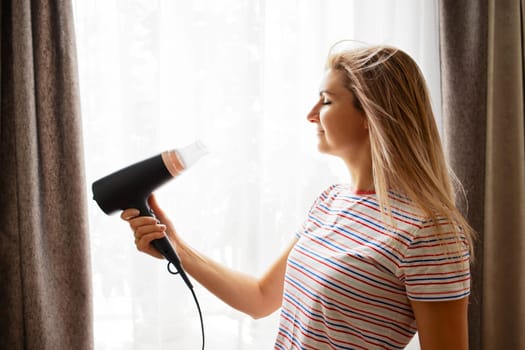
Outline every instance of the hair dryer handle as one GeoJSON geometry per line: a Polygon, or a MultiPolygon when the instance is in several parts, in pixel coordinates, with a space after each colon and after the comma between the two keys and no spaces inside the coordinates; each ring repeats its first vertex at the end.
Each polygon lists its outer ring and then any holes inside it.
{"type": "MultiPolygon", "coordinates": [[[[181,276],[190,289],[194,287],[192,285],[181,265],[180,259],[171,244],[168,238],[165,235],[165,237],[158,239],[152,241],[151,243],[157,251],[159,251],[169,262],[173,264],[177,271],[181,276]]],[[[148,216],[156,218],[154,213],[149,206],[146,199],[146,201],[141,201],[132,207],[137,208],[140,212],[139,216],[148,216]]]]}
{"type": "Polygon", "coordinates": [[[140,200],[136,203],[128,207],[133,208],[140,210],[138,211],[140,212],[139,216],[148,216],[156,218],[155,214],[154,213],[148,204],[148,200],[147,198],[144,200],[140,200]]]}

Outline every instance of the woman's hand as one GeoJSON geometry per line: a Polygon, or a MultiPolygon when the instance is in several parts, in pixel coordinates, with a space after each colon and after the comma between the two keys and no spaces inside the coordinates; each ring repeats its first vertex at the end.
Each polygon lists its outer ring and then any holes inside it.
{"type": "Polygon", "coordinates": [[[158,219],[146,216],[139,216],[140,212],[136,209],[126,209],[121,214],[121,218],[129,223],[135,237],[135,243],[138,250],[158,258],[162,258],[161,254],[157,252],[151,244],[152,240],[167,236],[180,259],[185,271],[211,292],[232,307],[253,317],[258,318],[268,315],[278,309],[282,302],[282,297],[287,258],[296,242],[295,238],[276,261],[269,268],[262,277],[256,278],[233,270],[205,256],[194,249],[179,238],[171,222],[159,206],[153,194],[148,200],[150,207],[158,219]]]}
{"type": "Polygon", "coordinates": [[[178,241],[173,225],[158,204],[154,195],[152,194],[148,199],[148,203],[156,217],[156,218],[148,216],[139,216],[139,210],[130,208],[125,210],[121,213],[121,218],[128,222],[134,234],[136,247],[140,251],[160,259],[164,258],[150,243],[154,240],[167,236],[176,250],[176,248],[178,241]]]}

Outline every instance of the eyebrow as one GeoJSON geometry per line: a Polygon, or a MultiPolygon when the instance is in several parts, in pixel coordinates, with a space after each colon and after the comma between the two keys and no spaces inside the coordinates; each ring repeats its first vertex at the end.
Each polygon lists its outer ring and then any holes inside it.
{"type": "Polygon", "coordinates": [[[322,94],[334,95],[336,94],[328,90],[320,90],[319,93],[320,96],[322,96],[322,94]]]}

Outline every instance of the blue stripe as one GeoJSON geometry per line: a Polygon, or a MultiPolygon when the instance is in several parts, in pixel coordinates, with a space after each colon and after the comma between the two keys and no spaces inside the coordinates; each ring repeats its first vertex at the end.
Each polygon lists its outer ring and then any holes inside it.
{"type": "Polygon", "coordinates": [[[403,264],[427,263],[432,262],[436,262],[449,261],[453,263],[462,263],[462,261],[461,260],[469,257],[469,253],[464,253],[466,254],[455,256],[449,257],[435,258],[421,259],[415,260],[411,260],[409,256],[407,259],[402,261],[403,264]]]}
{"type": "MultiPolygon", "coordinates": [[[[422,220],[419,218],[413,217],[396,210],[395,209],[391,209],[392,215],[395,217],[403,218],[408,220],[412,222],[414,225],[419,226],[422,224],[422,220]]],[[[379,211],[380,207],[377,202],[373,202],[365,198],[364,202],[366,202],[371,205],[374,205],[379,211]]]]}
{"type": "MultiPolygon", "coordinates": [[[[350,332],[355,334],[356,333],[363,336],[369,338],[365,335],[351,327],[345,324],[337,323],[325,319],[323,314],[315,313],[310,309],[304,306],[303,303],[298,302],[293,296],[288,293],[284,293],[284,296],[289,298],[295,306],[299,308],[321,323],[326,322],[327,324],[339,329],[348,333],[350,332]]],[[[371,337],[370,337],[372,339],[376,339],[371,337]]]]}
{"type": "Polygon", "coordinates": [[[431,280],[433,281],[437,281],[442,280],[440,281],[449,280],[470,276],[470,273],[463,273],[465,274],[454,275],[449,277],[445,277],[423,278],[414,278],[416,279],[407,278],[406,281],[414,282],[421,281],[427,281],[431,280]]]}
{"type": "MultiPolygon", "coordinates": [[[[299,341],[299,339],[295,338],[292,334],[283,328],[281,327],[279,327],[280,330],[284,333],[285,333],[289,340],[296,346],[301,349],[304,349],[299,341]]],[[[290,318],[294,320],[294,324],[293,322],[294,327],[292,328],[295,328],[295,323],[296,325],[295,318],[291,317],[290,318]]],[[[281,310],[281,314],[284,314],[285,314],[284,310],[281,310]]],[[[283,316],[281,315],[281,319],[283,316]]],[[[283,347],[282,347],[283,349],[285,348],[283,347]]],[[[277,342],[276,343],[277,345],[277,342]]]]}
{"type": "Polygon", "coordinates": [[[428,239],[423,240],[419,240],[412,242],[412,246],[422,245],[425,244],[431,244],[440,242],[444,242],[442,243],[446,245],[447,241],[455,241],[456,239],[456,237],[451,234],[449,237],[443,237],[428,239]]]}
{"type": "Polygon", "coordinates": [[[367,297],[354,292],[354,291],[344,288],[337,284],[332,282],[311,270],[310,270],[289,258],[289,263],[295,266],[301,270],[306,272],[311,275],[316,277],[320,280],[325,282],[335,288],[344,292],[348,295],[352,295],[360,299],[363,299],[374,303],[383,305],[391,307],[395,309],[411,312],[413,311],[409,308],[403,308],[393,304],[379,300],[367,297]]]}
{"type": "MultiPolygon", "coordinates": [[[[327,300],[322,296],[315,293],[308,288],[304,286],[298,281],[295,280],[290,277],[287,277],[286,280],[297,288],[309,295],[315,299],[319,299],[323,304],[328,305],[345,312],[354,315],[355,318],[360,317],[372,320],[382,324],[389,325],[393,328],[397,329],[402,333],[407,335],[407,337],[413,336],[414,332],[408,329],[404,328],[399,324],[386,321],[387,320],[377,318],[370,315],[357,312],[351,309],[347,308],[340,304],[336,304],[327,300]]],[[[301,302],[292,297],[290,299],[294,301],[295,304],[299,304],[301,302]]]]}
{"type": "Polygon", "coordinates": [[[426,301],[434,301],[453,300],[460,299],[469,295],[470,295],[470,291],[468,291],[461,294],[454,295],[450,296],[436,297],[421,297],[409,296],[409,299],[415,300],[426,301]]]}
{"type": "MultiPolygon", "coordinates": [[[[341,324],[326,320],[323,314],[314,313],[309,309],[288,293],[284,293],[285,297],[292,301],[292,304],[306,312],[319,322],[325,322],[330,325],[343,330],[346,330],[354,334],[357,334],[365,338],[385,344],[393,348],[402,349],[404,348],[395,345],[383,339],[363,333],[355,328],[351,327],[351,323],[347,324],[341,324]]],[[[313,297],[321,299],[323,304],[331,306],[335,308],[365,319],[373,320],[385,326],[381,326],[387,329],[386,325],[390,325],[399,330],[408,338],[415,333],[407,330],[394,323],[387,322],[383,319],[379,319],[372,317],[369,315],[364,315],[348,309],[344,308],[339,305],[329,302],[320,296],[313,293],[305,287],[304,287],[294,280],[289,280],[289,282],[313,297]]]]}
{"type": "MultiPolygon", "coordinates": [[[[325,243],[342,252],[347,254],[351,251],[346,250],[346,249],[335,244],[331,242],[320,236],[316,236],[310,235],[312,239],[312,241],[318,241],[325,242],[325,243]]],[[[363,261],[368,261],[367,257],[366,257],[361,254],[352,251],[352,254],[363,261]]],[[[388,268],[387,266],[381,265],[376,265],[376,267],[380,267],[395,277],[395,273],[388,268]]]]}
{"type": "MultiPolygon", "coordinates": [[[[337,262],[336,260],[324,257],[312,250],[308,249],[302,245],[298,245],[298,249],[300,249],[311,254],[320,259],[330,264],[330,265],[338,267],[349,273],[353,275],[358,276],[377,285],[383,286],[395,291],[400,292],[405,292],[405,288],[385,283],[381,281],[374,279],[363,274],[355,271],[337,262]]],[[[319,237],[318,239],[323,242],[336,248],[338,248],[330,242],[324,239],[319,237]]],[[[348,253],[348,252],[342,249],[339,249],[341,252],[348,253]]]]}
{"type": "MultiPolygon", "coordinates": [[[[337,345],[332,339],[323,334],[320,334],[313,331],[303,325],[299,319],[295,318],[284,310],[282,310],[282,313],[286,315],[290,318],[294,320],[294,325],[297,325],[304,332],[313,336],[314,338],[327,340],[329,344],[330,344],[338,349],[346,349],[351,350],[354,348],[346,347],[341,345],[337,345]]],[[[295,337],[291,339],[295,339],[295,337]]]]}
{"type": "MultiPolygon", "coordinates": [[[[282,345],[277,342],[275,344],[275,348],[280,348],[278,349],[286,350],[282,345]]],[[[279,330],[282,330],[282,328],[279,328],[279,330]]]]}
{"type": "MultiPolygon", "coordinates": [[[[401,212],[394,209],[392,209],[392,214],[394,217],[398,217],[402,218],[407,219],[413,223],[414,225],[418,226],[422,225],[423,221],[419,218],[414,217],[407,214],[401,213],[401,212]]],[[[347,196],[343,195],[342,198],[346,198],[355,201],[360,201],[365,202],[376,208],[378,210],[380,210],[380,206],[378,202],[374,200],[372,200],[368,197],[362,197],[349,195],[347,196]]]]}
{"type": "MultiPolygon", "coordinates": [[[[339,226],[332,224],[327,224],[311,215],[308,216],[317,222],[322,226],[326,228],[329,228],[337,232],[341,232],[353,237],[369,245],[374,246],[382,251],[391,257],[398,262],[402,262],[400,258],[390,251],[379,244],[367,240],[363,237],[349,230],[339,226]]],[[[347,215],[358,218],[384,230],[382,227],[368,220],[360,217],[360,216],[353,214],[349,212],[343,211],[347,215]]],[[[327,208],[326,208],[327,211],[334,212],[327,208]]]]}

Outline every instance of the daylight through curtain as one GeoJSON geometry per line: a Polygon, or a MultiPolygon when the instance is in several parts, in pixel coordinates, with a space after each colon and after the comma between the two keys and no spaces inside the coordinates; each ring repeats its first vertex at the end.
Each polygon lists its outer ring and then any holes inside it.
{"type": "MultiPolygon", "coordinates": [[[[363,1],[260,1],[76,0],[74,4],[79,56],[88,184],[119,168],[171,148],[183,146],[201,138],[211,152],[185,173],[157,191],[157,197],[183,238],[199,250],[230,267],[258,275],[276,258],[300,226],[314,198],[330,184],[347,180],[346,169],[335,159],[317,153],[315,127],[306,121],[306,114],[317,99],[320,79],[328,49],[338,40],[351,39],[373,44],[393,44],[409,52],[420,64],[430,84],[435,105],[440,106],[437,7],[434,1],[405,0],[363,1]]],[[[105,216],[92,200],[89,207],[92,242],[96,349],[197,349],[200,345],[200,330],[197,312],[191,295],[179,277],[167,274],[165,263],[136,252],[129,228],[117,216],[105,216]]],[[[211,349],[271,349],[276,334],[277,314],[257,322],[226,306],[197,285],[196,290],[204,313],[207,345],[211,349]]]]}

